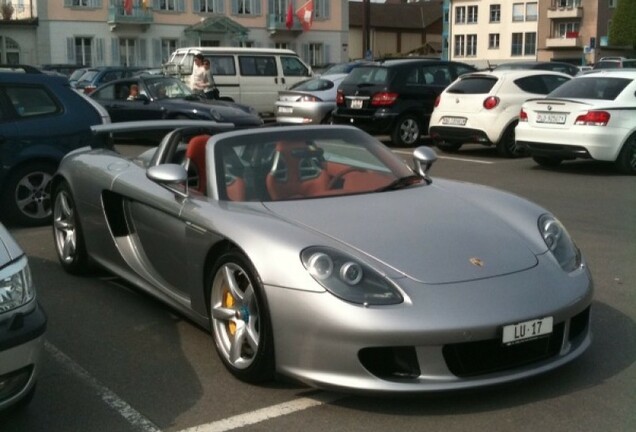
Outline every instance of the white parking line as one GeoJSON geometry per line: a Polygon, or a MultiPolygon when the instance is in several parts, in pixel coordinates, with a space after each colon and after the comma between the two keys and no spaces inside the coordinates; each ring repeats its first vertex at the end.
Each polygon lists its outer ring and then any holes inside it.
{"type": "Polygon", "coordinates": [[[310,408],[333,402],[344,397],[343,395],[320,392],[309,397],[305,397],[243,414],[182,430],[178,432],[224,432],[243,427],[256,424],[265,421],[290,414],[310,408]]]}
{"type": "Polygon", "coordinates": [[[161,430],[149,420],[124,401],[119,396],[103,385],[78,364],[46,340],[45,345],[46,351],[56,360],[69,370],[73,374],[91,387],[101,398],[107,405],[118,413],[134,427],[138,430],[144,432],[161,432],[161,430]]]}

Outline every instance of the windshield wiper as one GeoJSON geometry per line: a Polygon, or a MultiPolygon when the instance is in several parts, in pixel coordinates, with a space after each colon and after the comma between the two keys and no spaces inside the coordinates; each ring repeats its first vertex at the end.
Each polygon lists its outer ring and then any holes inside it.
{"type": "Polygon", "coordinates": [[[396,190],[408,187],[412,185],[421,183],[424,179],[419,175],[415,174],[399,178],[398,178],[389,184],[380,188],[376,189],[375,192],[382,192],[392,190],[396,190]]]}

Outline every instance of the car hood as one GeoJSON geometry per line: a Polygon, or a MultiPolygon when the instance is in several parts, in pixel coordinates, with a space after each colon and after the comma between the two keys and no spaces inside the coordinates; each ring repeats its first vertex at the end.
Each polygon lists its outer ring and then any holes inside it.
{"type": "Polygon", "coordinates": [[[23,253],[20,247],[13,239],[9,233],[4,226],[0,223],[0,268],[12,261],[23,255],[23,253]]]}
{"type": "Polygon", "coordinates": [[[433,185],[405,190],[381,193],[298,201],[274,202],[265,203],[266,207],[281,218],[341,242],[419,282],[436,284],[451,283],[487,278],[521,271],[537,265],[537,258],[530,248],[529,242],[517,231],[485,209],[433,185]]]}

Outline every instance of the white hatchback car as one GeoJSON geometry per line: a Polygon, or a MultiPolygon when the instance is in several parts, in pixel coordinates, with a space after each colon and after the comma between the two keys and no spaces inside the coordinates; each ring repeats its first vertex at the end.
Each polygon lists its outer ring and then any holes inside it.
{"type": "Polygon", "coordinates": [[[519,124],[516,129],[517,145],[527,150],[538,165],[551,167],[559,164],[564,160],[580,158],[614,162],[621,173],[636,175],[636,69],[615,69],[594,71],[577,77],[557,89],[544,98],[529,100],[522,107],[519,124]]]}
{"type": "Polygon", "coordinates": [[[515,157],[525,154],[515,146],[515,128],[522,103],[528,99],[547,94],[564,83],[570,80],[571,76],[563,73],[543,70],[496,70],[488,72],[478,72],[462,75],[445,89],[436,101],[429,127],[429,134],[441,151],[456,152],[464,143],[477,143],[487,145],[496,145],[499,154],[506,157],[515,157]]]}

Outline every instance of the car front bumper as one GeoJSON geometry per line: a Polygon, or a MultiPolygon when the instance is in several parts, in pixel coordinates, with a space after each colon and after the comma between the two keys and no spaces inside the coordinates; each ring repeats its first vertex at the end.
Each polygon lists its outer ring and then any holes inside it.
{"type": "Polygon", "coordinates": [[[404,303],[392,306],[368,307],[346,303],[327,293],[312,293],[265,285],[271,315],[278,372],[315,387],[358,393],[415,393],[465,389],[505,383],[530,377],[554,369],[571,361],[583,353],[591,343],[589,319],[593,288],[591,276],[585,266],[556,280],[548,276],[542,263],[549,258],[543,255],[538,266],[529,270],[509,275],[464,283],[443,285],[426,285],[404,278],[396,282],[409,293],[404,303]],[[504,326],[543,317],[553,317],[553,332],[548,336],[510,346],[503,345],[501,341],[504,326]]]}
{"type": "Polygon", "coordinates": [[[0,323],[0,410],[16,403],[26,396],[35,384],[40,368],[40,359],[44,343],[44,335],[47,323],[47,318],[41,306],[36,302],[34,307],[31,311],[24,313],[14,313],[11,318],[0,323]]]}

